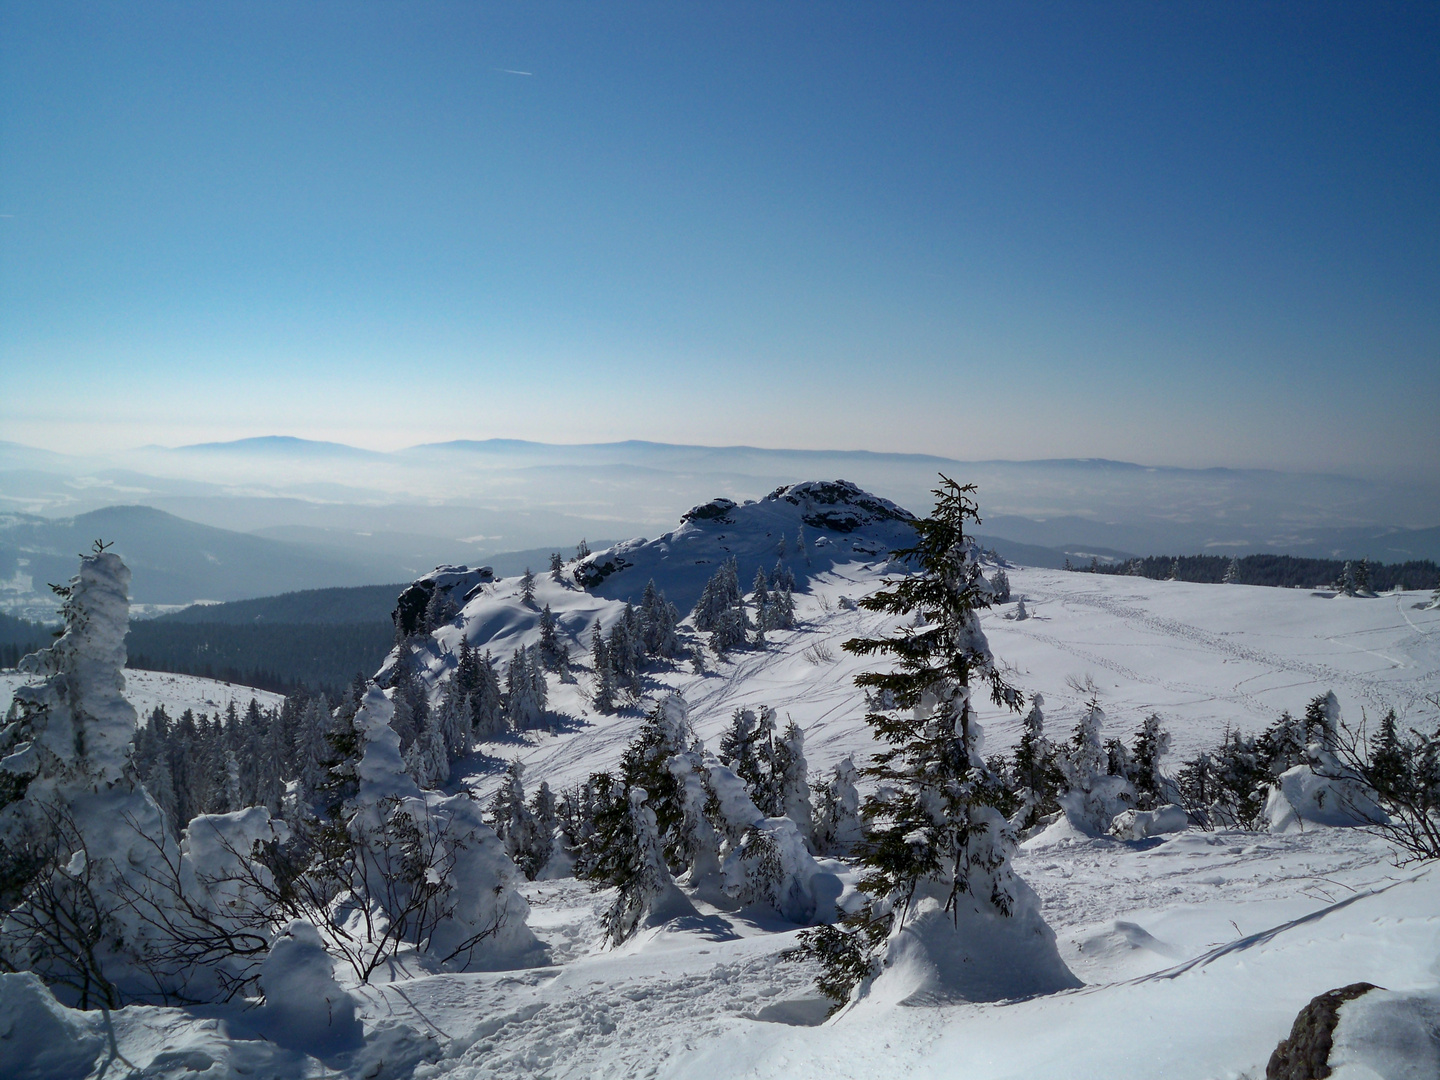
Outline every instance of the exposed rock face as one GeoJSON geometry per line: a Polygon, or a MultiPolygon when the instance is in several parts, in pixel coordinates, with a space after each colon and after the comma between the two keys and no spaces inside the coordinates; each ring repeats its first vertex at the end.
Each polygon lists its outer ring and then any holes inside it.
{"type": "Polygon", "coordinates": [[[1280,1042],[1267,1064],[1265,1080],[1324,1080],[1332,1074],[1329,1060],[1341,1005],[1378,988],[1371,983],[1360,982],[1322,994],[1311,1000],[1298,1014],[1288,1038],[1280,1042]]]}
{"type": "Polygon", "coordinates": [[[397,599],[397,605],[392,614],[398,633],[401,637],[433,629],[425,625],[425,613],[438,589],[451,604],[451,610],[457,611],[476,594],[479,589],[495,580],[492,568],[487,566],[476,568],[448,565],[437,568],[406,587],[397,599]]]}

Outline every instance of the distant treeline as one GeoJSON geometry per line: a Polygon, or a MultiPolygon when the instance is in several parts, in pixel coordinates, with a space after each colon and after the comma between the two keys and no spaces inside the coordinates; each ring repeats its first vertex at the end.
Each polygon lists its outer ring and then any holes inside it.
{"type": "MultiPolygon", "coordinates": [[[[1282,555],[1259,554],[1235,558],[1210,555],[1180,556],[1153,556],[1133,559],[1107,566],[1094,563],[1077,569],[1106,574],[1138,576],[1156,580],[1172,579],[1200,583],[1231,583],[1283,587],[1326,588],[1342,580],[1348,566],[1354,566],[1358,561],[1316,559],[1282,555]]],[[[1434,561],[1424,560],[1394,564],[1367,562],[1369,588],[1375,591],[1386,591],[1398,587],[1409,590],[1432,590],[1440,584],[1440,568],[1434,561]]]]}
{"type": "Polygon", "coordinates": [[[53,629],[42,624],[0,613],[0,668],[13,668],[21,657],[51,644],[54,639],[53,629]]]}
{"type": "Polygon", "coordinates": [[[177,623],[150,620],[131,623],[127,644],[130,667],[214,678],[286,694],[304,691],[323,693],[335,700],[342,695],[356,674],[373,675],[394,643],[394,628],[388,621],[330,625],[274,624],[177,623]]]}

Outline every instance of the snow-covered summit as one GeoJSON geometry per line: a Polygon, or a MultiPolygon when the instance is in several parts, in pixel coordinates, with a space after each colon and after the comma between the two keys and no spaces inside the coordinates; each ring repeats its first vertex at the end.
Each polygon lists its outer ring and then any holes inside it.
{"type": "Polygon", "coordinates": [[[782,487],[759,500],[740,504],[721,497],[695,507],[682,516],[680,527],[653,540],[633,539],[588,556],[573,571],[575,580],[594,595],[635,603],[651,578],[682,611],[693,605],[718,565],[731,557],[737,559],[740,581],[747,584],[757,569],[771,570],[777,560],[791,569],[800,584],[838,564],[887,560],[890,550],[913,543],[912,513],[845,480],[804,482],[782,487]]]}
{"type": "Polygon", "coordinates": [[[527,589],[520,578],[496,579],[490,568],[440,567],[411,584],[401,594],[394,613],[400,645],[376,674],[381,686],[391,686],[401,652],[434,693],[457,663],[462,640],[478,651],[488,650],[499,660],[538,643],[542,611],[550,607],[559,640],[576,656],[586,652],[594,626],[610,627],[627,602],[639,602],[650,580],[683,615],[688,614],[707,582],[725,561],[736,558],[740,582],[747,587],[758,568],[770,573],[779,563],[803,592],[812,578],[846,564],[872,564],[876,570],[888,562],[891,550],[913,543],[912,513],[845,480],[804,482],[782,487],[761,499],[740,504],[721,497],[687,511],[677,528],[653,540],[636,538],[592,554],[554,574],[539,566],[527,589]]]}

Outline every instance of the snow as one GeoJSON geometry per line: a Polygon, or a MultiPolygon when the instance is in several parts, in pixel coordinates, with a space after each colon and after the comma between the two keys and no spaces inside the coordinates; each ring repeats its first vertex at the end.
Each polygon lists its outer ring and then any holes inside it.
{"type": "Polygon", "coordinates": [[[1331,1075],[1334,1080],[1431,1080],[1440,1074],[1440,991],[1424,993],[1398,993],[1377,988],[1342,1006],[1334,1034],[1330,1060],[1335,1066],[1331,1075]]]}
{"type": "MultiPolygon", "coordinates": [[[[253,697],[265,709],[280,706],[283,695],[242,685],[194,676],[125,668],[123,692],[141,719],[148,717],[156,706],[163,706],[172,718],[178,718],[187,708],[196,713],[222,714],[231,702],[242,712],[253,697]]],[[[16,688],[34,681],[33,677],[13,670],[0,670],[0,716],[8,709],[16,688]]]]}
{"type": "MultiPolygon", "coordinates": [[[[512,883],[532,933],[549,952],[544,967],[421,974],[360,986],[340,982],[365,1029],[365,1045],[349,1052],[302,1044],[308,1025],[290,1048],[265,1040],[258,1010],[127,1008],[112,1014],[117,1052],[154,1075],[202,1070],[294,1077],[323,1074],[312,1050],[339,1076],[681,1078],[1008,1077],[1256,1078],[1299,1009],[1318,993],[1361,980],[1387,987],[1343,1008],[1336,1039],[1340,1078],[1424,1075],[1440,983],[1440,867],[1397,868],[1386,842],[1361,830],[1308,821],[1294,831],[1259,833],[1186,829],[1164,807],[1128,822],[1123,836],[1086,836],[1063,817],[1020,847],[1013,863],[1025,904],[1048,923],[1010,982],[966,985],[940,978],[919,949],[898,949],[868,998],[826,1022],[809,965],[782,959],[801,927],[756,909],[736,911],[692,898],[693,913],[648,927],[617,949],[604,945],[603,918],[615,895],[568,878],[512,883]]],[[[1298,590],[1199,585],[1013,567],[1011,589],[1026,596],[1031,617],[1016,621],[1011,604],[984,615],[983,629],[1010,682],[1044,695],[1049,736],[1061,743],[1083,716],[1089,676],[1107,716],[1103,736],[1128,736],[1154,711],[1175,738],[1166,768],[1218,741],[1227,725],[1254,732],[1330,689],[1349,721],[1392,707],[1419,722],[1424,694],[1440,691],[1440,612],[1419,609],[1417,593],[1332,601],[1298,590]]],[[[797,593],[797,629],[769,633],[769,649],[653,676],[653,695],[680,692],[693,730],[714,748],[734,709],[768,706],[803,730],[814,792],[845,757],[863,765],[873,749],[853,675],[872,665],[841,650],[848,637],[883,635],[894,623],[849,603],[877,588],[886,561],[853,550],[867,535],[864,525],[814,547],[807,591],[797,593]]],[[[679,603],[658,552],[652,566],[616,569],[596,595],[538,573],[534,608],[521,602],[515,579],[485,584],[435,636],[424,659],[432,681],[446,678],[461,636],[503,658],[538,639],[539,610],[549,602],[576,652],[575,682],[551,682],[550,709],[571,718],[556,732],[528,732],[524,741],[488,744],[456,764],[453,784],[486,796],[499,783],[496,760],[520,758],[531,791],[544,780],[557,792],[616,762],[642,722],[642,708],[595,715],[583,650],[590,625],[618,616],[623,578],[655,582],[679,603]]],[[[0,975],[0,1075],[23,1057],[7,1032],[47,1031],[43,1044],[96,1072],[109,1050],[102,1018],[65,1009],[0,975]]],[[[1023,720],[979,702],[990,753],[1015,744],[1023,720]]],[[[688,524],[720,552],[723,516],[742,523],[743,505],[688,524]]],[[[854,894],[854,869],[819,857],[813,867],[854,894]]],[[[1024,949],[991,934],[966,935],[971,948],[1024,949]]],[[[737,819],[759,814],[725,790],[737,819]]],[[[916,939],[942,921],[921,910],[916,939]]],[[[45,1075],[67,1076],[62,1059],[45,1075]]]]}
{"type": "Polygon", "coordinates": [[[358,1047],[363,1041],[363,1026],[356,1015],[356,999],[344,990],[335,979],[334,966],[315,927],[304,921],[295,921],[279,934],[262,966],[260,979],[265,998],[259,1022],[267,1037],[283,1047],[300,1050],[321,1058],[358,1047]]]}

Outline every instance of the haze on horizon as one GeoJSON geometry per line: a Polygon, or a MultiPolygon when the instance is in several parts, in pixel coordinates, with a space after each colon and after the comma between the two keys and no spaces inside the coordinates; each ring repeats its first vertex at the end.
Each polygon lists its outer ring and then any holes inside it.
{"type": "Polygon", "coordinates": [[[4,0],[0,23],[0,438],[68,453],[285,434],[383,450],[452,439],[505,437],[564,443],[641,439],[678,443],[927,453],[968,460],[1103,457],[1155,465],[1256,467],[1432,479],[1440,452],[1440,142],[1440,10],[1421,5],[1143,5],[725,7],[421,4],[28,5],[4,0]]]}

